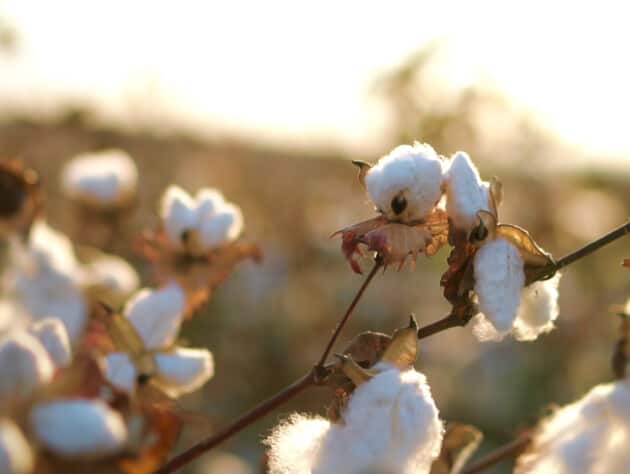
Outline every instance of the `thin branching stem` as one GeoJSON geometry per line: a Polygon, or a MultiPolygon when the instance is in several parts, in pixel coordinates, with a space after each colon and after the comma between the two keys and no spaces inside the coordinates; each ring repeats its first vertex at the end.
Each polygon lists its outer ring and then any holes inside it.
{"type": "Polygon", "coordinates": [[[360,299],[374,277],[382,265],[381,259],[377,257],[371,270],[367,276],[359,290],[335,329],[322,354],[317,364],[317,367],[323,367],[331,351],[333,346],[345,325],[349,319],[360,299]]]}
{"type": "MultiPolygon", "coordinates": [[[[630,234],[630,223],[629,221],[601,237],[570,253],[555,261],[553,265],[542,267],[532,281],[542,280],[548,278],[561,269],[573,263],[620,238],[627,234],[630,234]]],[[[451,313],[443,318],[418,329],[418,339],[422,339],[433,335],[451,328],[464,326],[469,322],[470,318],[464,319],[455,314],[451,313]]]]}
{"type": "Polygon", "coordinates": [[[524,433],[524,434],[504,445],[492,451],[485,456],[471,464],[462,471],[462,474],[477,474],[482,472],[488,468],[493,466],[504,460],[517,456],[524,451],[531,441],[531,433],[524,433]]]}
{"type": "Polygon", "coordinates": [[[155,474],[169,474],[183,467],[201,455],[212,449],[224,441],[242,430],[300,393],[309,387],[315,385],[315,371],[312,369],[309,373],[285,388],[270,398],[264,401],[226,427],[209,437],[203,440],[172,459],[155,472],[155,474]]]}

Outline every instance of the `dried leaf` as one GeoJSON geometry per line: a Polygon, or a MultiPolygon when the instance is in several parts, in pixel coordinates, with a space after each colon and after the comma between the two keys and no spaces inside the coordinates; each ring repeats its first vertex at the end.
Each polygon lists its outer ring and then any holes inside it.
{"type": "Polygon", "coordinates": [[[358,179],[361,185],[365,188],[365,178],[369,170],[373,165],[370,164],[366,162],[359,160],[354,160],[353,159],[352,164],[358,167],[359,169],[358,179]]]}
{"type": "Polygon", "coordinates": [[[513,244],[520,252],[524,262],[525,266],[534,267],[542,267],[550,265],[554,265],[554,261],[550,254],[540,247],[526,230],[518,226],[509,224],[501,224],[496,227],[497,235],[505,238],[513,244]]]}
{"type": "Polygon", "coordinates": [[[481,432],[473,426],[456,423],[448,423],[443,441],[442,448],[439,456],[434,462],[431,469],[430,474],[458,474],[462,469],[470,457],[481,443],[483,436],[481,432]]]}
{"type": "Polygon", "coordinates": [[[414,365],[417,355],[417,347],[418,343],[417,336],[418,326],[413,316],[410,316],[409,327],[398,329],[395,331],[391,342],[381,357],[380,362],[384,362],[395,366],[400,370],[406,370],[414,365]]]}
{"type": "Polygon", "coordinates": [[[408,256],[412,255],[412,266],[415,262],[418,254],[423,253],[429,256],[434,255],[448,240],[448,220],[444,209],[435,208],[429,216],[421,221],[409,224],[389,221],[383,215],[345,228],[335,232],[333,236],[341,234],[342,238],[342,251],[356,273],[362,273],[358,263],[354,258],[355,254],[361,255],[360,244],[365,245],[368,251],[374,251],[381,256],[384,265],[398,264],[401,269],[408,256]]]}
{"type": "Polygon", "coordinates": [[[630,268],[630,258],[626,258],[628,259],[624,259],[622,265],[627,268],[630,268]]]}

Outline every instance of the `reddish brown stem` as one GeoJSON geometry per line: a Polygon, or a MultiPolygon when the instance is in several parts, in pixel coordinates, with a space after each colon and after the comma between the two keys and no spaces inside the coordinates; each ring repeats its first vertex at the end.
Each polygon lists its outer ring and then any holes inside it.
{"type": "Polygon", "coordinates": [[[426,338],[435,334],[454,327],[458,327],[465,326],[466,323],[460,318],[453,314],[449,314],[449,315],[439,320],[422,327],[418,331],[418,339],[426,338]]]}
{"type": "Polygon", "coordinates": [[[516,439],[502,446],[491,452],[479,460],[473,463],[462,471],[462,474],[477,474],[482,472],[486,469],[495,465],[504,460],[518,455],[525,450],[527,446],[531,441],[531,433],[525,433],[516,439]]]}
{"type": "Polygon", "coordinates": [[[171,473],[181,468],[203,454],[237,433],[294,397],[301,392],[315,383],[315,375],[313,370],[300,379],[282,390],[275,395],[258,405],[250,411],[243,415],[228,426],[209,437],[203,440],[172,459],[154,473],[156,474],[166,474],[171,473]]]}
{"type": "Polygon", "coordinates": [[[319,360],[316,367],[319,368],[323,367],[329,354],[341,331],[349,319],[360,299],[379,269],[380,270],[382,263],[378,256],[371,270],[340,321],[337,326],[319,360]]]}

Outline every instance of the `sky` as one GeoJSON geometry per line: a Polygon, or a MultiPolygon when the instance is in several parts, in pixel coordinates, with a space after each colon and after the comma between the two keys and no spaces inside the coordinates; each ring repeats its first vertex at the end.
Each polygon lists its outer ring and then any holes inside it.
{"type": "Polygon", "coordinates": [[[132,121],[148,117],[157,122],[185,124],[211,134],[217,132],[240,133],[263,141],[331,145],[351,150],[376,150],[384,137],[387,119],[382,106],[369,92],[376,77],[437,37],[445,43],[444,82],[457,87],[476,81],[497,88],[566,141],[592,156],[615,155],[630,162],[630,137],[627,114],[630,103],[630,65],[627,58],[630,30],[626,25],[630,7],[623,2],[503,1],[390,1],[384,2],[268,0],[264,2],[236,0],[222,2],[206,1],[111,0],[107,2],[60,0],[45,2],[30,0],[0,0],[0,14],[9,19],[21,34],[18,55],[0,55],[0,99],[7,104],[36,104],[53,107],[60,99],[93,102],[110,117],[132,121]]]}

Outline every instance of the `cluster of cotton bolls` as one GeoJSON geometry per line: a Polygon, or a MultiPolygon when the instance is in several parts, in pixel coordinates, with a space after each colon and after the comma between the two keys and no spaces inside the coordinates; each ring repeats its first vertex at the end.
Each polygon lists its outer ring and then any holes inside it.
{"type": "MultiPolygon", "coordinates": [[[[149,462],[143,461],[147,472],[157,467],[174,441],[164,446],[159,425],[152,426],[154,415],[151,403],[140,389],[148,383],[166,397],[172,399],[199,389],[214,375],[213,356],[208,349],[181,347],[179,335],[188,305],[187,294],[174,277],[168,278],[160,287],[140,289],[140,278],[132,266],[124,259],[95,248],[77,248],[67,236],[53,229],[40,214],[20,229],[3,216],[4,237],[0,292],[0,472],[10,474],[32,473],[41,451],[66,460],[98,460],[113,456],[140,457],[154,446],[162,446],[159,455],[151,451],[149,462]]],[[[239,208],[225,200],[219,191],[210,189],[199,191],[197,203],[179,187],[169,187],[162,200],[162,226],[174,248],[195,256],[235,241],[242,231],[243,219],[239,208]]],[[[138,173],[134,162],[124,151],[109,151],[83,154],[68,162],[62,171],[61,186],[66,198],[96,212],[110,211],[128,207],[136,200],[138,173]]]]}
{"type": "MultiPolygon", "coordinates": [[[[391,222],[421,227],[437,209],[444,209],[453,233],[460,232],[477,247],[473,262],[475,283],[474,288],[480,313],[474,320],[474,332],[482,340],[496,340],[511,332],[519,340],[531,340],[551,329],[558,314],[557,304],[559,275],[547,280],[528,284],[525,271],[532,258],[517,240],[509,232],[518,232],[518,239],[527,234],[514,226],[498,225],[497,209],[501,199],[498,186],[494,193],[490,182],[483,181],[469,156],[461,151],[448,158],[441,157],[428,144],[400,145],[372,166],[363,164],[361,177],[370,198],[381,215],[391,222]]],[[[404,248],[402,255],[403,262],[408,254],[424,248],[404,248]]],[[[543,250],[536,257],[544,263],[548,261],[543,250]]],[[[392,245],[383,246],[390,253],[392,245]]]]}

